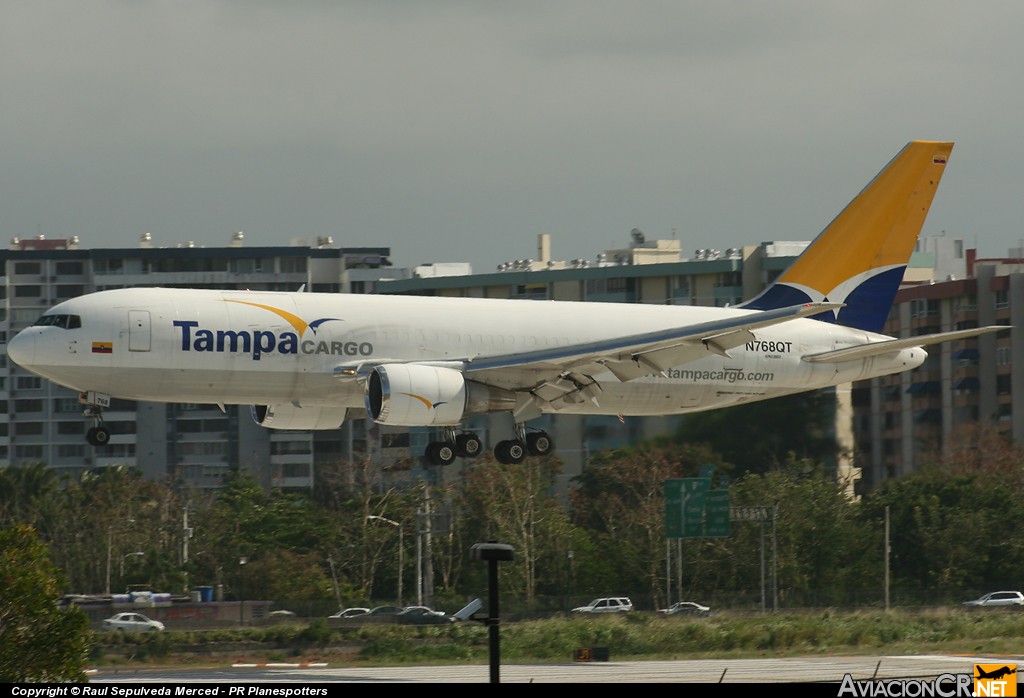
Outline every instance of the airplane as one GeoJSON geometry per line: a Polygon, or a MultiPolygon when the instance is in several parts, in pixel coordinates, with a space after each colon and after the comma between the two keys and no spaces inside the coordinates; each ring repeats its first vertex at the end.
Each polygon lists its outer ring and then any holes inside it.
{"type": "Polygon", "coordinates": [[[1005,665],[990,672],[983,670],[980,665],[975,664],[975,679],[992,679],[997,680],[1014,673],[1016,673],[1016,668],[1005,665]]]}
{"type": "Polygon", "coordinates": [[[900,339],[880,334],[953,147],[952,142],[909,142],[765,291],[748,302],[731,307],[715,307],[522,300],[135,287],[90,293],[55,305],[8,343],[7,354],[20,367],[75,391],[95,425],[86,433],[89,444],[103,447],[111,438],[101,414],[112,398],[157,402],[249,405],[256,423],[271,429],[337,429],[347,419],[368,418],[381,425],[440,428],[443,438],[428,445],[425,456],[435,466],[483,453],[482,439],[462,427],[468,417],[503,412],[512,417],[512,437],[494,444],[494,459],[505,465],[552,453],[552,436],[526,423],[547,413],[587,415],[650,416],[703,411],[907,371],[925,362],[925,346],[1007,329],[991,326],[900,339]]]}

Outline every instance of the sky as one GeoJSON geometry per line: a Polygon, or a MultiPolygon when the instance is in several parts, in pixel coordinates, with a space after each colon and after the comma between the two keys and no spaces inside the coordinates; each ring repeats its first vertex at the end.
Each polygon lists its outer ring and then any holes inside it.
{"type": "Polygon", "coordinates": [[[470,262],[474,272],[489,272],[505,261],[538,257],[538,235],[549,233],[554,260],[595,259],[598,252],[627,246],[634,227],[651,239],[679,239],[685,257],[697,250],[813,238],[910,139],[950,140],[956,143],[923,233],[962,238],[982,256],[1004,256],[1023,239],[1024,2],[1014,1],[888,0],[659,1],[305,0],[0,0],[0,237],[78,238],[82,248],[135,247],[144,232],[159,246],[223,246],[241,230],[247,247],[312,242],[329,235],[338,247],[389,247],[395,267],[433,262],[470,262]]]}

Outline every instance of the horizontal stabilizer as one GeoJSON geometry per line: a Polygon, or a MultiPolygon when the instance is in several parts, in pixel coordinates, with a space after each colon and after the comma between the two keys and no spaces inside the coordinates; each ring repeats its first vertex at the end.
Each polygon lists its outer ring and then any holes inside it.
{"type": "Polygon", "coordinates": [[[869,343],[821,353],[802,356],[802,360],[811,363],[832,363],[865,358],[871,356],[881,355],[909,348],[922,347],[934,344],[968,338],[999,331],[1010,329],[1010,326],[987,326],[985,327],[954,331],[869,343]]]}

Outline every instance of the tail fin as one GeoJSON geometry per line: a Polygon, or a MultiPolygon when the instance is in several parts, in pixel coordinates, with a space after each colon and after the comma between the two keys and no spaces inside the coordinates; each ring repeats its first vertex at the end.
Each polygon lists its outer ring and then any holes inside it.
{"type": "Polygon", "coordinates": [[[927,141],[909,142],[846,208],[825,228],[795,262],[765,291],[740,307],[765,310],[819,301],[846,303],[841,310],[814,317],[847,326],[877,332],[882,330],[954,143],[927,141]]]}

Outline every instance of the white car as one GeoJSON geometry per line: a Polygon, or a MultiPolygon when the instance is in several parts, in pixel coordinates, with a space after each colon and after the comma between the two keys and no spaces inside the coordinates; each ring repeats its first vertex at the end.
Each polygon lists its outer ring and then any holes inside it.
{"type": "Polygon", "coordinates": [[[441,624],[454,622],[455,618],[441,611],[434,610],[423,606],[411,606],[406,608],[395,616],[396,621],[403,624],[441,624]]]}
{"type": "Polygon", "coordinates": [[[368,614],[371,610],[369,608],[359,607],[350,607],[352,608],[347,608],[329,616],[329,618],[349,618],[368,614]]]}
{"type": "Polygon", "coordinates": [[[972,608],[977,607],[1018,606],[1024,606],[1024,594],[1020,591],[998,591],[986,594],[977,599],[969,601],[963,603],[963,606],[972,608]]]}
{"type": "Polygon", "coordinates": [[[665,609],[659,609],[658,612],[667,615],[686,615],[704,617],[710,615],[710,607],[694,602],[678,602],[665,609]]]}
{"type": "Polygon", "coordinates": [[[131,632],[155,632],[164,631],[165,627],[163,623],[149,618],[143,614],[131,612],[123,612],[103,620],[102,624],[103,630],[109,630],[131,632]]]}
{"type": "Polygon", "coordinates": [[[606,613],[629,612],[634,610],[633,602],[627,597],[602,597],[593,600],[587,605],[572,609],[572,613],[606,613]]]}

